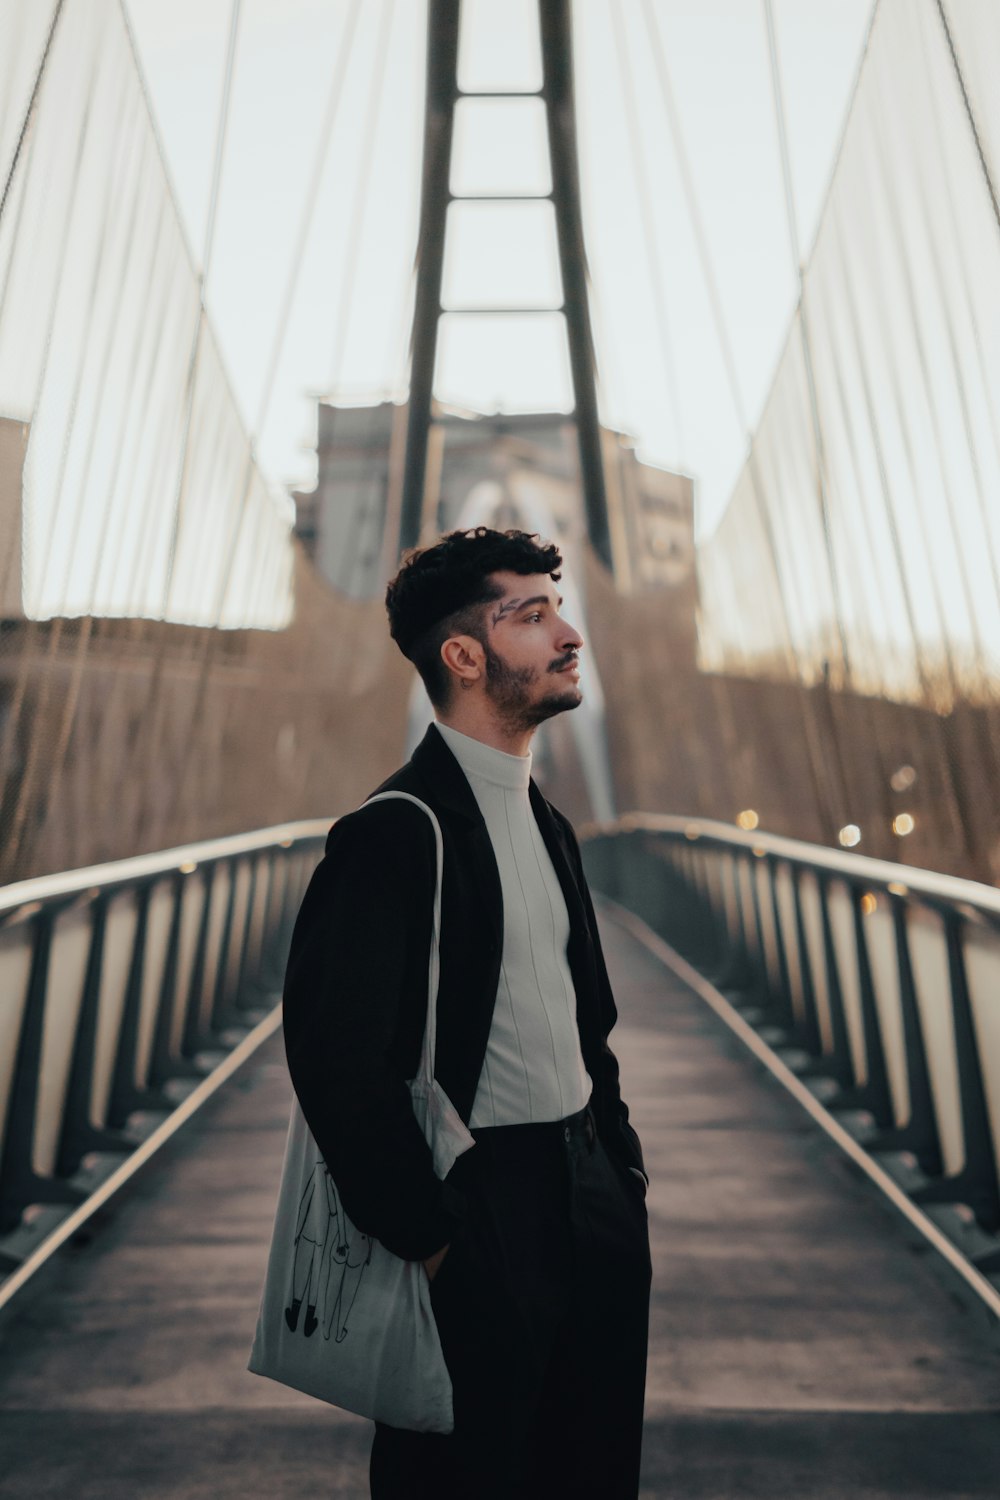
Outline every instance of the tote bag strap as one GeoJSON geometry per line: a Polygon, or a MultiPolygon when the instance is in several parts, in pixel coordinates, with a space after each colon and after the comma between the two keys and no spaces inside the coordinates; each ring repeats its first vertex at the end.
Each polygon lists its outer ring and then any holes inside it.
{"type": "Polygon", "coordinates": [[[436,858],[436,874],[431,943],[429,961],[427,1011],[419,1074],[430,1084],[434,1077],[436,1045],[437,1004],[440,970],[440,938],[443,870],[443,842],[440,824],[433,810],[418,797],[403,791],[389,791],[368,797],[362,808],[383,800],[396,799],[407,800],[423,810],[430,819],[434,830],[436,858]]]}

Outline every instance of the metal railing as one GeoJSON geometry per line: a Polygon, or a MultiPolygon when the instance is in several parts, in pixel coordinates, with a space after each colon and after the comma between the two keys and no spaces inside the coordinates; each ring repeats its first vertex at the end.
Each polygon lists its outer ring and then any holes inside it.
{"type": "MultiPolygon", "coordinates": [[[[964,1204],[981,1230],[992,1236],[1000,1224],[1000,890],[980,884],[716,823],[668,816],[632,815],[596,831],[584,846],[592,884],[640,917],[731,999],[775,1047],[784,1047],[799,1077],[812,1078],[827,1110],[857,1112],[864,1149],[903,1166],[910,1200],[923,1205],[964,1204]]],[[[985,1241],[969,1258],[985,1274],[1000,1273],[1000,1248],[985,1241]]]]}
{"type": "Polygon", "coordinates": [[[0,1237],[0,1274],[13,1271],[21,1260],[16,1235],[28,1209],[56,1203],[70,1213],[93,1189],[86,1170],[96,1154],[114,1162],[137,1150],[143,1141],[142,1120],[165,1115],[275,1007],[291,929],[305,885],[318,860],[331,820],[291,824],[24,882],[0,889],[0,1237]]]}

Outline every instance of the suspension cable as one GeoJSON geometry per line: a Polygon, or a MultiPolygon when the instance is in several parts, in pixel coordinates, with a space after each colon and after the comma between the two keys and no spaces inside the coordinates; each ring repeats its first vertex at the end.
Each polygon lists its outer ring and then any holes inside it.
{"type": "Polygon", "coordinates": [[[64,8],[64,0],[57,0],[33,86],[0,200],[0,222],[2,222],[4,211],[16,173],[21,153],[33,120],[43,79],[57,26],[64,8]]]}
{"type": "Polygon", "coordinates": [[[610,7],[634,172],[639,201],[648,271],[657,319],[660,348],[674,420],[680,465],[684,468],[685,446],[681,403],[666,301],[660,265],[663,260],[655,218],[651,210],[652,196],[636,106],[635,80],[628,49],[621,9],[615,0],[611,0],[610,7]]]}
{"type": "Polygon", "coordinates": [[[790,581],[782,564],[773,520],[765,497],[764,484],[743,397],[736,362],[686,144],[683,126],[668,70],[660,29],[650,0],[643,0],[643,15],[697,249],[734,411],[747,447],[746,467],[755,507],[770,558],[780,605],[780,621],[786,661],[797,688],[797,699],[818,806],[832,834],[838,825],[838,810],[832,803],[826,783],[821,731],[817,722],[813,700],[806,687],[803,662],[790,625],[790,581]]]}
{"type": "Polygon", "coordinates": [[[181,526],[181,516],[189,469],[190,443],[196,382],[204,331],[206,324],[206,283],[210,257],[213,245],[224,161],[224,143],[227,135],[232,78],[235,66],[236,48],[242,0],[233,0],[218,122],[201,270],[198,282],[198,304],[188,364],[185,391],[185,409],[171,529],[164,580],[161,610],[166,611],[172,586],[181,526]]]}
{"type": "Polygon", "coordinates": [[[973,107],[945,8],[941,0],[937,0],[937,9],[944,32],[949,52],[962,98],[968,123],[971,131],[993,210],[994,217],[1000,227],[1000,201],[998,201],[997,188],[983,145],[976,113],[973,107]]]}
{"type": "Polygon", "coordinates": [[[202,257],[202,301],[208,277],[211,259],[214,246],[218,206],[230,116],[230,103],[240,22],[242,0],[233,0],[216,137],[209,203],[207,208],[202,257]]]}
{"type": "Polygon", "coordinates": [[[731,397],[742,435],[749,438],[750,429],[726,318],[723,309],[712,256],[687,151],[685,136],[665,57],[660,31],[650,0],[642,0],[643,16],[667,117],[669,129],[690,219],[698,250],[704,280],[725,368],[731,397]]]}
{"type": "Polygon", "coordinates": [[[815,454],[815,477],[836,628],[836,632],[845,678],[850,679],[850,659],[841,604],[842,594],[830,521],[824,436],[820,415],[805,294],[804,271],[801,259],[784,101],[772,0],[763,0],[768,43],[770,73],[785,196],[787,229],[799,296],[799,325],[815,454]]]}
{"type": "Polygon", "coordinates": [[[787,123],[773,11],[771,0],[762,0],[765,16],[769,58],[769,69],[779,146],[779,153],[786,210],[786,226],[794,271],[801,284],[803,267],[801,256],[787,132],[787,123]]]}
{"type": "Polygon", "coordinates": [[[389,37],[395,13],[395,0],[383,0],[376,46],[375,78],[369,99],[363,130],[364,143],[348,221],[348,257],[343,277],[335,324],[333,373],[331,383],[331,393],[335,392],[342,369],[342,360],[349,324],[366,211],[370,201],[369,179],[377,131],[378,116],[384,91],[389,37]]]}
{"type": "Polygon", "coordinates": [[[351,8],[345,25],[320,131],[320,135],[299,223],[292,257],[259,401],[254,431],[259,441],[269,408],[278,366],[283,351],[292,307],[296,293],[332,135],[343,95],[343,87],[349,60],[353,47],[362,0],[352,0],[351,8]]]}
{"type": "MultiPolygon", "coordinates": [[[[0,85],[0,143],[5,138],[9,118],[15,102],[15,85],[22,53],[25,47],[27,7],[23,3],[17,8],[13,23],[5,28],[5,42],[6,60],[0,85]]],[[[22,115],[21,123],[23,127],[24,119],[22,115]]]]}

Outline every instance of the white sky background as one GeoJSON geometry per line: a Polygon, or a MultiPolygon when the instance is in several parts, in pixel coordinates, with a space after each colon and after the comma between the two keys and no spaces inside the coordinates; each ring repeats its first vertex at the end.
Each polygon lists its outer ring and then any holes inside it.
{"type": "MultiPolygon", "coordinates": [[[[603,416],[635,436],[642,457],[696,475],[700,533],[707,534],[720,515],[746,451],[726,383],[638,0],[577,0],[578,99],[590,268],[595,289],[603,416]],[[661,283],[679,395],[679,421],[661,351],[610,6],[617,7],[632,68],[661,283]]],[[[258,444],[263,466],[275,479],[307,488],[313,479],[314,393],[323,392],[358,400],[402,393],[408,333],[410,278],[418,201],[424,58],[424,6],[417,0],[365,0],[272,399],[258,444]],[[370,165],[361,177],[367,112],[372,108],[380,55],[385,66],[370,165]],[[352,260],[357,262],[349,301],[343,294],[352,260]]],[[[348,0],[244,0],[214,252],[207,287],[208,304],[248,425],[254,426],[328,93],[349,10],[348,0]]],[[[757,421],[795,300],[770,83],[762,0],[653,0],[749,417],[757,421]]],[[[232,0],[125,0],[195,258],[201,255],[232,0]]],[[[810,247],[870,18],[871,0],[774,0],[801,244],[810,247]]],[[[452,319],[438,394],[472,406],[520,409],[569,397],[560,359],[552,370],[531,342],[540,326],[452,319]]],[[[517,258],[524,238],[500,221],[476,257],[455,255],[451,294],[502,300],[519,265],[528,291],[544,294],[545,266],[517,258]]],[[[479,36],[493,62],[532,56],[526,0],[502,0],[503,34],[479,36]]],[[[484,149],[495,166],[512,135],[485,130],[484,149]]]]}

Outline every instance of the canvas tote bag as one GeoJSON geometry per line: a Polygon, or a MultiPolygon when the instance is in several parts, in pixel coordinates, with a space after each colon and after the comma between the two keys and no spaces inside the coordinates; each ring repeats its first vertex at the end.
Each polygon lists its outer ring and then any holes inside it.
{"type": "MultiPolygon", "coordinates": [[[[428,1278],[421,1262],[402,1260],[352,1224],[296,1099],[292,1108],[272,1239],[249,1369],[350,1411],[403,1429],[447,1433],[454,1428],[452,1388],[431,1306],[428,1278]]],[[[429,966],[427,1016],[418,1074],[409,1084],[415,1113],[431,1149],[437,1176],[444,1178],[458,1156],[474,1144],[472,1136],[434,1077],[443,859],[442,835],[436,815],[423,801],[402,791],[376,794],[363,805],[398,797],[422,807],[435,827],[436,881],[429,966]]]]}

